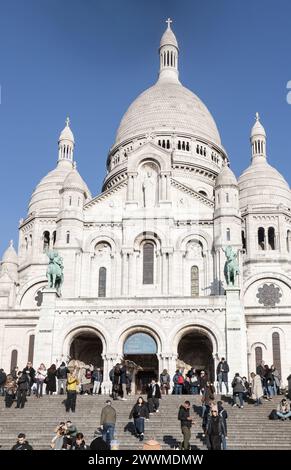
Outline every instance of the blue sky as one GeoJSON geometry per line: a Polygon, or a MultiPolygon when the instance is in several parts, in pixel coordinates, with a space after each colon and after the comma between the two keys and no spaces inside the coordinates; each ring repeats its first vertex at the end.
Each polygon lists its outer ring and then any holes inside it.
{"type": "Polygon", "coordinates": [[[291,2],[286,0],[123,0],[0,0],[0,77],[1,93],[0,116],[0,151],[1,173],[0,196],[1,216],[0,255],[12,237],[18,243],[18,220],[26,215],[30,195],[41,178],[56,165],[58,136],[68,114],[76,140],[75,156],[79,170],[94,195],[99,193],[105,173],[105,164],[108,150],[114,142],[115,133],[122,116],[135,97],[156,80],[158,69],[158,47],[160,38],[166,26],[165,20],[169,15],[173,20],[173,28],[180,45],[180,80],[206,103],[215,119],[234,171],[237,177],[250,162],[249,133],[257,110],[266,129],[269,160],[291,184],[291,105],[286,104],[287,83],[291,78],[291,2]]]}

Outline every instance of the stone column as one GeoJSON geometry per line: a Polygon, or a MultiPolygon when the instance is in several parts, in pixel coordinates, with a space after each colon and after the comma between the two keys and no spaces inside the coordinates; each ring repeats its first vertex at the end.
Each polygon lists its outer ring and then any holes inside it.
{"type": "Polygon", "coordinates": [[[123,249],[122,252],[122,295],[127,295],[128,293],[128,251],[123,249]]]}
{"type": "Polygon", "coordinates": [[[168,292],[168,253],[166,250],[162,249],[162,294],[167,294],[168,292]]]}
{"type": "Polygon", "coordinates": [[[168,366],[164,368],[166,368],[167,369],[170,376],[170,385],[171,389],[169,390],[172,390],[174,385],[173,380],[177,367],[177,360],[178,356],[177,354],[169,353],[165,354],[165,359],[168,366]]]}
{"type": "Polygon", "coordinates": [[[104,353],[106,354],[102,354],[103,362],[103,382],[101,386],[101,393],[104,395],[110,395],[112,392],[112,382],[110,381],[109,374],[112,369],[115,365],[115,364],[119,362],[119,358],[118,354],[114,353],[112,354],[104,353]]]}
{"type": "Polygon", "coordinates": [[[56,289],[50,288],[44,288],[42,292],[43,292],[43,301],[40,310],[39,321],[35,333],[34,358],[34,364],[38,367],[39,364],[43,362],[45,364],[51,364],[53,357],[53,336],[54,328],[55,310],[56,302],[58,295],[56,289]]]}
{"type": "Polygon", "coordinates": [[[230,378],[237,372],[239,372],[241,376],[248,376],[247,355],[247,344],[246,325],[244,312],[240,297],[240,288],[227,286],[225,290],[226,292],[226,348],[226,357],[230,370],[230,378]]]}

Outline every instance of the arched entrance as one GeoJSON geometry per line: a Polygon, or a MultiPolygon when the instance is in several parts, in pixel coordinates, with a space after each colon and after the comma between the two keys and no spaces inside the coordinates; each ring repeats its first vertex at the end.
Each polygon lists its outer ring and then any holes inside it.
{"type": "Polygon", "coordinates": [[[197,330],[192,331],[187,333],[180,339],[178,346],[178,360],[183,361],[187,369],[194,367],[197,371],[205,370],[210,380],[213,381],[215,380],[214,368],[213,347],[212,343],[210,339],[206,334],[202,332],[197,330]]]}
{"type": "Polygon", "coordinates": [[[69,351],[70,358],[73,359],[82,361],[86,364],[92,364],[98,367],[103,368],[103,364],[102,353],[103,347],[102,342],[100,338],[96,333],[88,331],[84,331],[76,335],[71,343],[69,351]]]}
{"type": "Polygon", "coordinates": [[[155,339],[150,334],[142,332],[137,332],[128,336],[124,343],[123,352],[124,359],[133,362],[137,365],[137,369],[134,370],[132,380],[132,389],[138,394],[145,393],[147,384],[154,378],[158,378],[159,368],[157,353],[157,345],[155,339]]]}

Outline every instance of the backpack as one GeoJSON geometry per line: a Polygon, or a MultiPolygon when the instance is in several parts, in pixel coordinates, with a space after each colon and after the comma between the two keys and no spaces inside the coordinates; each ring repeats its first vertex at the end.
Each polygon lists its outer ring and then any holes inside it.
{"type": "Polygon", "coordinates": [[[178,378],[177,382],[180,386],[181,385],[184,383],[184,379],[182,375],[179,375],[178,378]]]}
{"type": "Polygon", "coordinates": [[[277,414],[276,409],[273,409],[270,414],[269,417],[270,420],[278,420],[279,418],[277,414]]]}

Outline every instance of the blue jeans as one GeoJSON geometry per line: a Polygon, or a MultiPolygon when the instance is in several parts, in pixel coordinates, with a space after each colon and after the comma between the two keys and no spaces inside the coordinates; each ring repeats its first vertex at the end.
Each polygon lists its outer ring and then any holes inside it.
{"type": "Polygon", "coordinates": [[[222,449],[223,450],[227,450],[227,444],[226,439],[224,435],[221,435],[222,449]]]}
{"type": "Polygon", "coordinates": [[[233,393],[233,404],[236,404],[235,400],[235,396],[238,396],[239,397],[240,405],[241,406],[245,405],[244,404],[243,397],[243,392],[235,392],[237,393],[233,393]]]}
{"type": "Polygon", "coordinates": [[[274,394],[274,386],[272,385],[267,385],[268,394],[271,398],[274,394]]]}
{"type": "Polygon", "coordinates": [[[219,383],[219,390],[221,394],[222,392],[222,383],[226,384],[225,385],[227,395],[229,391],[228,384],[228,382],[225,382],[222,377],[222,374],[218,374],[217,378],[219,383]]]}
{"type": "Polygon", "coordinates": [[[110,446],[112,439],[113,441],[114,435],[115,425],[110,423],[103,425],[102,436],[103,440],[110,446]]]}
{"type": "Polygon", "coordinates": [[[291,417],[291,411],[286,413],[284,413],[277,411],[277,415],[281,418],[282,418],[286,419],[291,417]]]}
{"type": "Polygon", "coordinates": [[[194,395],[198,395],[199,393],[199,388],[200,387],[196,386],[191,385],[190,388],[190,393],[194,395]]]}
{"type": "Polygon", "coordinates": [[[175,393],[175,395],[182,395],[182,386],[183,388],[182,384],[175,384],[175,389],[174,387],[175,393]]]}
{"type": "Polygon", "coordinates": [[[143,417],[139,417],[139,418],[134,419],[134,423],[136,431],[139,434],[144,433],[144,419],[143,417]]]}

